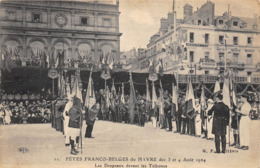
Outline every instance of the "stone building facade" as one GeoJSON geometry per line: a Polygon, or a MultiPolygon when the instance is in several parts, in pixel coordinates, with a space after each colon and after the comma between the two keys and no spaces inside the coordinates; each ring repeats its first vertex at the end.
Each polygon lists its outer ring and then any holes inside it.
{"type": "Polygon", "coordinates": [[[12,57],[19,57],[22,61],[26,61],[38,56],[43,53],[50,56],[57,57],[57,54],[64,51],[65,55],[65,61],[69,61],[71,58],[76,59],[80,57],[86,57],[91,58],[91,60],[99,61],[100,56],[108,54],[113,57],[115,62],[119,61],[120,51],[120,38],[121,34],[119,31],[119,1],[112,3],[106,3],[95,0],[89,2],[60,0],[59,1],[47,0],[2,0],[0,4],[0,14],[1,29],[0,33],[1,51],[1,55],[9,54],[12,57]]]}
{"type": "Polygon", "coordinates": [[[223,72],[225,66],[233,67],[237,76],[245,77],[259,76],[260,38],[260,29],[259,25],[260,19],[255,15],[251,18],[234,17],[229,10],[221,16],[215,16],[215,5],[211,1],[207,1],[198,10],[194,12],[192,6],[187,3],[184,7],[183,19],[179,19],[173,18],[177,16],[169,17],[176,20],[169,23],[168,31],[161,31],[161,27],[159,32],[152,36],[149,43],[147,45],[147,49],[143,53],[144,57],[139,64],[139,70],[147,71],[149,66],[147,62],[162,59],[165,73],[173,73],[173,70],[179,74],[208,75],[216,76],[223,72]],[[174,26],[174,21],[176,24],[175,29],[174,26]]]}

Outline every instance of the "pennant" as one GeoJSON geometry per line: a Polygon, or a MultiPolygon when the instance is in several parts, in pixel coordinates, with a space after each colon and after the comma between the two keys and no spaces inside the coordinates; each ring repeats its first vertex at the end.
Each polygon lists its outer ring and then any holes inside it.
{"type": "MultiPolygon", "coordinates": [[[[75,74],[74,86],[73,87],[71,96],[75,97],[74,98],[73,101],[73,105],[78,111],[79,109],[81,113],[82,107],[83,102],[82,93],[79,87],[79,79],[80,75],[79,74],[75,74]]],[[[78,73],[80,72],[75,72],[78,73]]]]}
{"type": "Polygon", "coordinates": [[[214,94],[220,91],[220,85],[219,81],[216,81],[214,89],[214,94]]]}

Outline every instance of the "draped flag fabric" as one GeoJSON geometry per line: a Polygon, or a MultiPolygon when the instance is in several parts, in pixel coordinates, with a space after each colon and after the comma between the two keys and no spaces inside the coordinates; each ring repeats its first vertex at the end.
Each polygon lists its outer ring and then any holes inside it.
{"type": "Polygon", "coordinates": [[[96,99],[95,95],[94,86],[92,78],[92,71],[89,78],[89,79],[87,91],[85,101],[85,107],[88,107],[86,108],[91,109],[96,103],[96,99]]]}
{"type": "Polygon", "coordinates": [[[133,123],[134,121],[135,109],[135,105],[137,101],[136,99],[134,85],[132,79],[132,75],[130,72],[130,93],[129,102],[129,106],[130,122],[133,123]]]}
{"type": "Polygon", "coordinates": [[[193,118],[195,116],[195,112],[194,109],[196,109],[195,102],[194,93],[192,85],[191,80],[189,80],[188,88],[186,94],[185,103],[187,116],[190,118],[193,118]]]}
{"type": "Polygon", "coordinates": [[[146,78],[146,110],[150,109],[149,108],[150,102],[151,100],[149,88],[148,80],[146,78]]]}
{"type": "Polygon", "coordinates": [[[112,57],[112,60],[109,65],[109,67],[112,71],[113,69],[114,63],[114,59],[112,57]]]}
{"type": "Polygon", "coordinates": [[[224,79],[223,90],[223,100],[224,104],[226,104],[231,110],[231,101],[230,86],[230,79],[229,77],[225,77],[224,79]]]}
{"type": "Polygon", "coordinates": [[[146,102],[150,102],[151,100],[149,88],[148,80],[146,78],[146,102]]]}
{"type": "Polygon", "coordinates": [[[73,105],[74,106],[76,106],[76,108],[81,110],[82,108],[83,101],[82,94],[82,93],[79,87],[79,80],[78,78],[80,77],[78,73],[77,75],[75,75],[74,85],[72,91],[72,96],[74,96],[73,105]]]}
{"type": "Polygon", "coordinates": [[[159,100],[160,105],[159,114],[164,115],[164,94],[161,81],[160,79],[160,100],[159,98],[160,102],[159,100]]]}
{"type": "Polygon", "coordinates": [[[124,91],[124,84],[122,82],[122,89],[121,98],[120,99],[123,104],[125,104],[125,100],[124,91]]]}
{"type": "Polygon", "coordinates": [[[105,90],[107,91],[105,91],[106,95],[105,93],[106,97],[106,108],[108,109],[109,108],[111,104],[110,99],[110,92],[108,87],[107,85],[105,90]]]}
{"type": "Polygon", "coordinates": [[[71,90],[70,85],[69,83],[66,83],[66,94],[68,98],[69,98],[71,94],[71,90]]]}
{"type": "Polygon", "coordinates": [[[219,81],[216,81],[214,89],[214,94],[220,91],[220,85],[219,81]]]}
{"type": "Polygon", "coordinates": [[[172,111],[171,109],[172,113],[172,116],[176,116],[176,112],[178,111],[178,103],[177,98],[178,100],[177,88],[174,84],[173,82],[172,87],[172,111]]]}
{"type": "Polygon", "coordinates": [[[206,86],[202,85],[202,88],[200,100],[200,107],[201,105],[200,111],[201,109],[200,113],[200,117],[202,121],[202,126],[204,130],[208,129],[206,127],[206,123],[205,119],[206,113],[205,114],[207,107],[207,106],[205,94],[205,89],[204,87],[206,86]]]}
{"type": "Polygon", "coordinates": [[[50,56],[48,54],[46,57],[47,68],[50,68],[50,56]]]}
{"type": "Polygon", "coordinates": [[[157,104],[157,97],[155,89],[154,82],[152,84],[152,109],[156,108],[155,107],[156,102],[157,104]]]}
{"type": "Polygon", "coordinates": [[[111,95],[112,93],[114,98],[116,94],[116,87],[115,89],[114,78],[112,81],[111,93],[111,95]]]}
{"type": "Polygon", "coordinates": [[[61,86],[61,96],[63,97],[67,95],[66,90],[66,85],[63,74],[61,77],[61,82],[60,80],[61,84],[60,82],[61,86]]]}

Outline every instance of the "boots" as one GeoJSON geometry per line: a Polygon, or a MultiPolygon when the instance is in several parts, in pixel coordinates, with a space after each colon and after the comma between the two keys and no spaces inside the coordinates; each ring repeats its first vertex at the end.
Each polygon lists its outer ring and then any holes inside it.
{"type": "Polygon", "coordinates": [[[74,140],[70,140],[71,148],[71,154],[73,155],[77,155],[78,153],[79,152],[75,150],[74,140]]]}
{"type": "Polygon", "coordinates": [[[237,134],[233,134],[234,138],[234,143],[229,146],[236,146],[238,141],[238,135],[237,134]]]}

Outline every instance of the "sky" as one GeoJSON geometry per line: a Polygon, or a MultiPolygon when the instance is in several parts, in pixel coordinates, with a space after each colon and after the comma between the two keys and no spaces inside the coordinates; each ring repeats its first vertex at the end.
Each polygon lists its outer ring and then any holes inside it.
{"type": "MultiPolygon", "coordinates": [[[[159,31],[161,18],[167,18],[167,14],[172,11],[172,0],[119,0],[119,11],[121,12],[120,17],[119,27],[122,34],[121,39],[121,51],[128,51],[133,48],[138,48],[140,47],[145,48],[148,43],[151,36],[159,31]]],[[[230,4],[230,9],[233,16],[244,17],[248,17],[253,18],[255,12],[260,17],[260,0],[211,0],[215,5],[215,15],[221,15],[228,10],[228,4],[230,4]]],[[[175,0],[176,11],[178,19],[182,19],[183,15],[183,6],[187,3],[193,6],[193,11],[195,11],[202,5],[208,1],[206,0],[175,0]]]]}

